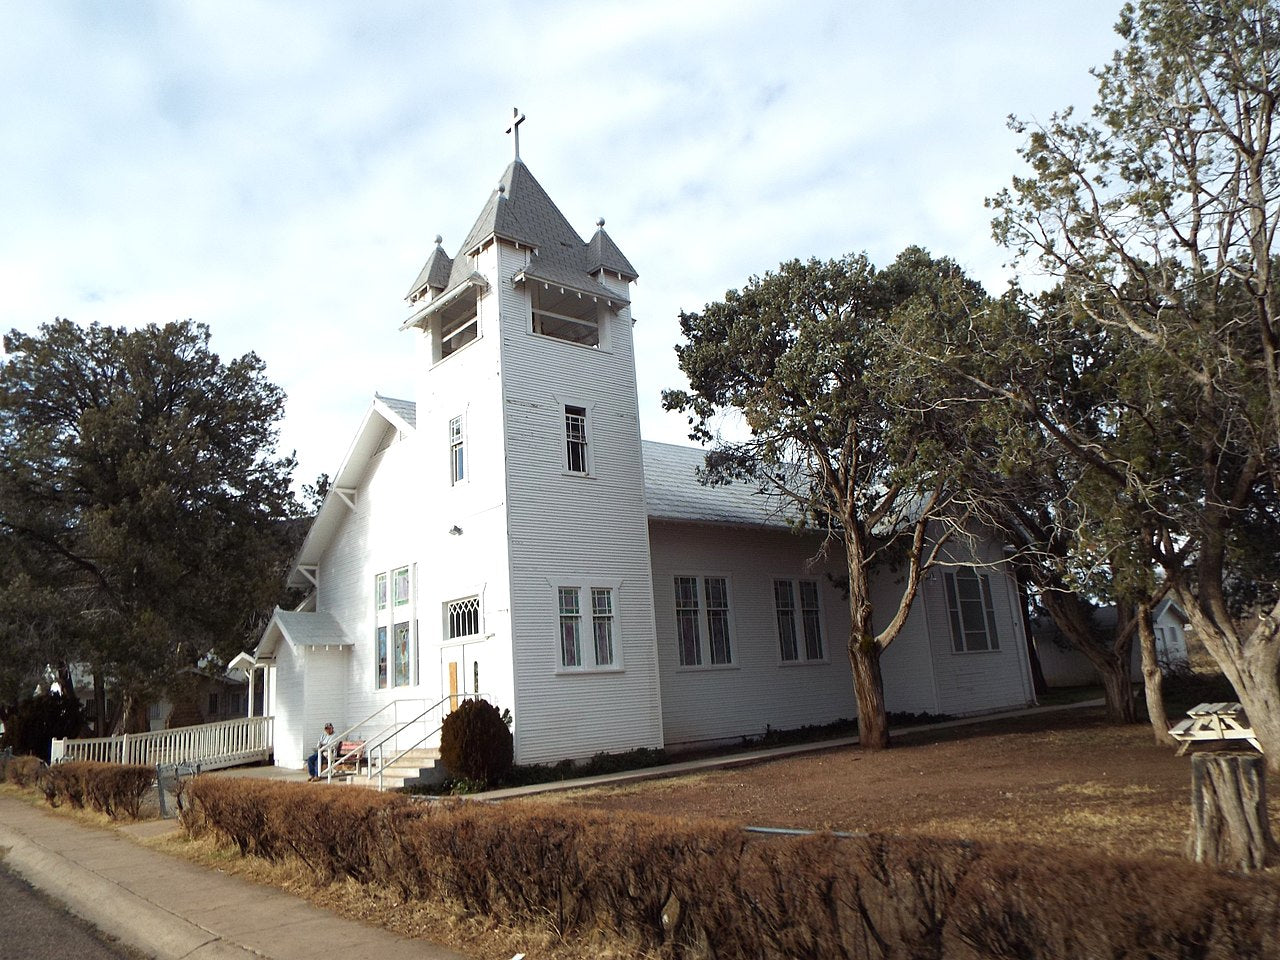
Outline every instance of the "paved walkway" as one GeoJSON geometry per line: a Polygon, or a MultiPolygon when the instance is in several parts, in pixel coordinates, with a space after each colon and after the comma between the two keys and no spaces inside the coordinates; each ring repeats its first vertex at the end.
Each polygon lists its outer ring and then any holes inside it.
{"type": "Polygon", "coordinates": [[[237,878],[154,850],[134,839],[177,829],[174,821],[147,821],[116,830],[98,829],[9,797],[0,797],[0,854],[9,870],[68,906],[71,911],[103,931],[159,960],[430,960],[465,960],[464,955],[423,941],[402,939],[384,930],[344,919],[290,894],[237,878]]]}

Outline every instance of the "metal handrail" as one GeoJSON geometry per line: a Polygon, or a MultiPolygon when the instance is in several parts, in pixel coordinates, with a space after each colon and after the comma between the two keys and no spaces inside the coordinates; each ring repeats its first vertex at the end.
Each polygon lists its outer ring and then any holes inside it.
{"type": "Polygon", "coordinates": [[[427,702],[418,698],[390,701],[363,720],[347,728],[332,741],[338,745],[366,727],[389,710],[393,711],[393,720],[373,735],[362,738],[360,746],[337,756],[331,751],[321,757],[321,772],[328,782],[332,782],[334,769],[339,765],[357,758],[360,752],[364,752],[366,759],[366,780],[371,780],[377,774],[379,791],[383,788],[383,771],[419,747],[442,729],[443,715],[439,724],[388,759],[384,756],[387,743],[449,702],[484,698],[484,694],[474,693],[448,694],[407,720],[401,721],[395,717],[399,704],[427,702]]]}
{"type": "MultiPolygon", "coordinates": [[[[383,790],[383,771],[386,767],[391,766],[443,729],[443,715],[439,724],[397,755],[384,762],[380,762],[377,770],[379,791],[383,790]]],[[[418,717],[406,724],[415,722],[451,700],[484,699],[484,695],[477,693],[461,693],[448,695],[422,712],[418,717]]],[[[371,765],[366,779],[372,779],[373,771],[371,765]]]]}

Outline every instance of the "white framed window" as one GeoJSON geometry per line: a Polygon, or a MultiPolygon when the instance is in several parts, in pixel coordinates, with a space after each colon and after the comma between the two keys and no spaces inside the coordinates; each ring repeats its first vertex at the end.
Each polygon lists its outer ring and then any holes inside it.
{"type": "Polygon", "coordinates": [[[614,621],[613,592],[612,588],[591,587],[593,635],[595,660],[597,666],[611,666],[614,662],[614,621]]]}
{"type": "Polygon", "coordinates": [[[418,681],[416,664],[418,632],[415,627],[414,578],[414,565],[405,565],[389,571],[375,574],[374,657],[374,680],[376,689],[414,685],[418,681]]]}
{"type": "Polygon", "coordinates": [[[954,653],[993,651],[999,649],[998,638],[989,575],[978,571],[972,567],[958,567],[943,573],[954,653]]]}
{"type": "Polygon", "coordinates": [[[570,473],[589,474],[590,470],[588,426],[587,410],[584,406],[564,405],[564,421],[566,452],[566,468],[570,473]]]}
{"type": "Polygon", "coordinates": [[[729,665],[733,663],[733,650],[728,579],[722,576],[676,576],[674,580],[676,631],[679,661],[682,666],[729,665]]]}
{"type": "Polygon", "coordinates": [[[449,425],[449,444],[450,478],[451,485],[456,485],[464,480],[466,471],[465,456],[465,438],[462,416],[451,418],[449,425]]]}
{"type": "Polygon", "coordinates": [[[602,343],[602,332],[599,309],[595,299],[581,296],[575,292],[562,290],[545,284],[532,287],[531,298],[532,333],[589,348],[599,348],[602,343]]]}
{"type": "Polygon", "coordinates": [[[822,635],[820,599],[817,580],[801,580],[775,579],[773,584],[780,659],[784,662],[819,661],[824,659],[824,644],[822,635]]]}
{"type": "Polygon", "coordinates": [[[392,682],[393,686],[407,686],[411,681],[410,665],[411,645],[411,628],[409,620],[394,624],[392,638],[393,643],[392,648],[393,671],[392,682]]]}
{"type": "Polygon", "coordinates": [[[561,665],[567,668],[583,667],[581,643],[582,617],[580,602],[580,590],[576,587],[558,587],[557,592],[558,598],[561,665]]]}
{"type": "Polygon", "coordinates": [[[471,596],[450,601],[445,604],[446,638],[452,640],[480,635],[480,602],[478,596],[471,596]]]}
{"type": "Polygon", "coordinates": [[[618,643],[619,639],[616,600],[620,582],[604,582],[575,577],[553,583],[557,612],[558,670],[565,671],[620,670],[618,643]]]}

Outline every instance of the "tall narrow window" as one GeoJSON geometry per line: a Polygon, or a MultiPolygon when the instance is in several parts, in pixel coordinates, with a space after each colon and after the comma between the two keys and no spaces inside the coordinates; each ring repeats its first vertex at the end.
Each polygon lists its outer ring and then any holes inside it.
{"type": "Polygon", "coordinates": [[[564,409],[566,445],[567,469],[571,472],[588,474],[588,444],[586,411],[584,407],[566,405],[564,409]]]}
{"type": "Polygon", "coordinates": [[[409,603],[410,597],[410,582],[409,569],[407,566],[396,569],[393,573],[393,604],[398,607],[409,603]]]}
{"type": "Polygon", "coordinates": [[[378,626],[376,632],[376,666],[377,688],[383,688],[387,687],[388,672],[387,626],[378,626]]]}
{"type": "Polygon", "coordinates": [[[455,417],[449,421],[449,440],[451,484],[455,485],[463,480],[465,475],[465,456],[462,417],[455,417]]]}
{"type": "Polygon", "coordinates": [[[702,660],[699,619],[698,581],[696,577],[675,577],[675,608],[680,664],[685,666],[700,665],[702,660]]]}
{"type": "Polygon", "coordinates": [[[408,672],[408,646],[410,646],[410,632],[408,632],[408,620],[396,625],[393,636],[394,642],[394,653],[396,653],[396,670],[391,683],[395,686],[407,686],[410,679],[408,672]]]}
{"type": "Polygon", "coordinates": [[[581,639],[581,613],[578,588],[560,587],[558,591],[562,666],[575,667],[582,665],[581,639]]]}
{"type": "Polygon", "coordinates": [[[612,590],[607,588],[591,588],[592,603],[594,647],[596,666],[611,666],[614,662],[613,639],[613,613],[612,590]]]}
{"type": "Polygon", "coordinates": [[[821,660],[824,654],[821,626],[821,614],[817,581],[799,581],[799,587],[806,658],[810,660],[821,660]]]}
{"type": "Polygon", "coordinates": [[[795,602],[792,583],[788,580],[774,580],[775,608],[780,644],[780,656],[783,661],[794,661],[799,658],[795,619],[795,602]]]}
{"type": "Polygon", "coordinates": [[[708,637],[710,645],[711,659],[712,664],[726,664],[732,662],[729,629],[729,613],[727,579],[719,577],[707,577],[704,581],[707,611],[708,637]]]}
{"type": "Polygon", "coordinates": [[[973,567],[959,567],[952,571],[947,571],[944,577],[952,634],[954,651],[959,653],[984,651],[999,649],[989,575],[978,573],[973,567]]]}
{"type": "Polygon", "coordinates": [[[387,608],[388,598],[388,580],[386,572],[375,575],[375,606],[377,611],[382,611],[387,608]]]}

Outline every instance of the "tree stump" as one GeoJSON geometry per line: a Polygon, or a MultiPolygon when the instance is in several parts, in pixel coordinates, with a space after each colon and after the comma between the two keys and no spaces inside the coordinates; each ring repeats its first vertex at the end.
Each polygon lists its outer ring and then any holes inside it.
{"type": "Polygon", "coordinates": [[[1192,823],[1187,845],[1187,856],[1193,861],[1245,872],[1260,870],[1276,860],[1277,847],[1270,830],[1266,799],[1266,770],[1263,756],[1254,753],[1220,751],[1192,754],[1192,823]]]}

